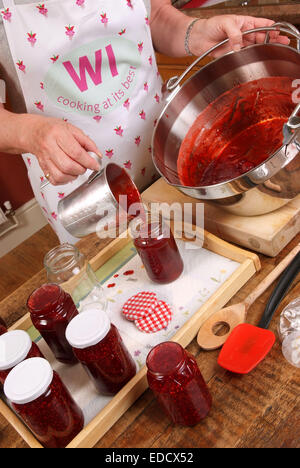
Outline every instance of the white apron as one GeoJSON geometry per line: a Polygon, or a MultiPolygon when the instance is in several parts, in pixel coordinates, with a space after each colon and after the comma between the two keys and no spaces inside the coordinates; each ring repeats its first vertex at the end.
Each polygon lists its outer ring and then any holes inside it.
{"type": "MultiPolygon", "coordinates": [[[[42,3],[15,5],[13,0],[3,0],[5,13],[3,20],[11,51],[25,99],[28,113],[65,119],[82,130],[94,140],[104,157],[104,165],[113,161],[126,169],[141,190],[156,178],[156,174],[151,158],[151,138],[156,120],[162,108],[162,83],[157,68],[146,8],[142,0],[49,0],[42,3]]],[[[58,187],[49,184],[44,187],[45,179],[35,156],[27,154],[23,156],[34,193],[47,218],[63,243],[76,241],[60,224],[57,215],[57,205],[60,200],[84,182],[91,175],[89,171],[70,184],[58,187]]]]}

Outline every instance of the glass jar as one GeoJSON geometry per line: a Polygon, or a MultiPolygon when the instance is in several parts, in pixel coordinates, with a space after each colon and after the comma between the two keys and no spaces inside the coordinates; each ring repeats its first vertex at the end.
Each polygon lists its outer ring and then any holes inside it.
{"type": "Polygon", "coordinates": [[[173,235],[168,225],[161,220],[151,222],[140,219],[131,222],[131,231],[134,238],[134,244],[140,256],[149,278],[154,282],[161,284],[167,284],[173,282],[179,278],[183,272],[184,266],[182,258],[173,235]]]}
{"type": "Polygon", "coordinates": [[[77,362],[72,350],[64,335],[68,324],[78,313],[77,309],[70,295],[64,291],[57,284],[46,284],[32,293],[28,300],[27,305],[31,315],[31,319],[34,326],[40,333],[54,354],[57,360],[66,364],[72,364],[77,362]]]}
{"type": "Polygon", "coordinates": [[[152,349],[147,358],[147,363],[148,371],[147,376],[150,389],[153,391],[158,401],[168,416],[174,423],[186,426],[194,426],[207,416],[212,406],[212,399],[207,386],[203,378],[196,361],[191,354],[187,353],[179,344],[172,342],[166,342],[159,345],[152,349]]]}
{"type": "Polygon", "coordinates": [[[14,331],[10,331],[4,334],[0,338],[0,382],[3,386],[8,375],[13,368],[24,360],[35,357],[45,358],[41,352],[36,344],[32,342],[29,336],[25,331],[19,330],[14,331]]]}
{"type": "Polygon", "coordinates": [[[63,244],[51,250],[44,258],[44,263],[46,270],[49,283],[59,284],[64,291],[70,294],[78,310],[81,311],[81,308],[90,303],[98,303],[105,312],[107,306],[107,302],[105,296],[104,291],[91,266],[85,257],[75,246],[68,244],[63,244]]]}
{"type": "Polygon", "coordinates": [[[22,362],[12,370],[5,381],[4,390],[6,396],[11,403],[13,408],[45,448],[64,448],[74,439],[83,428],[84,424],[84,418],[81,410],[76,403],[56,372],[53,371],[50,365],[46,360],[39,358],[33,358],[22,362]]]}
{"type": "Polygon", "coordinates": [[[0,336],[7,332],[7,330],[8,332],[7,327],[5,323],[1,317],[0,318],[0,336]]]}
{"type": "Polygon", "coordinates": [[[107,315],[96,310],[91,307],[81,314],[74,318],[67,328],[66,335],[76,357],[82,364],[94,383],[97,389],[101,394],[110,395],[114,395],[134,377],[136,373],[136,366],[134,361],[124,344],[122,339],[116,327],[110,321],[107,315]]]}

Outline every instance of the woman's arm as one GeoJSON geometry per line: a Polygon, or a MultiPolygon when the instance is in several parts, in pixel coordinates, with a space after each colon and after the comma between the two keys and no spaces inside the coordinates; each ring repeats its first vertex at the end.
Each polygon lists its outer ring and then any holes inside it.
{"type": "Polygon", "coordinates": [[[100,152],[93,141],[79,129],[70,124],[58,119],[42,117],[30,114],[15,114],[8,111],[0,104],[0,152],[11,154],[31,153],[36,156],[45,175],[49,175],[49,181],[54,185],[65,184],[74,180],[80,175],[84,174],[87,169],[95,170],[99,170],[99,165],[88,153],[88,151],[94,152],[101,158],[100,152]]]}
{"type": "MultiPolygon", "coordinates": [[[[220,42],[227,38],[230,40],[228,46],[219,49],[213,54],[214,58],[231,50],[238,50],[243,47],[255,43],[263,43],[265,39],[265,33],[260,33],[254,34],[243,37],[241,32],[256,28],[274,25],[274,21],[261,18],[255,18],[247,16],[226,15],[205,19],[200,19],[194,26],[191,32],[189,43],[189,48],[192,54],[199,56],[220,42]]],[[[187,30],[192,21],[197,18],[188,17],[172,6],[171,0],[151,0],[152,9],[151,26],[152,35],[155,48],[160,52],[170,56],[178,57],[186,55],[185,44],[185,39],[187,30]]],[[[283,44],[289,44],[289,38],[280,36],[279,32],[271,32],[271,42],[279,42],[283,44]]]]}

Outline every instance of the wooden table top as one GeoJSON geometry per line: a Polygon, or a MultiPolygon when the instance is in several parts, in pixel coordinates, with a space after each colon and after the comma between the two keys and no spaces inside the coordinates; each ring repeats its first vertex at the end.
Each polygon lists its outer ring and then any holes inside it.
{"type": "MultiPolygon", "coordinates": [[[[299,432],[300,426],[300,370],[289,365],[282,355],[280,341],[277,341],[269,356],[251,374],[244,376],[230,374],[217,365],[218,352],[207,352],[201,351],[194,340],[187,349],[195,355],[213,396],[213,407],[209,416],[200,424],[194,428],[179,427],[172,425],[162,413],[150,390],[146,391],[140,398],[109,431],[97,444],[96,448],[253,448],[300,448],[299,432]]],[[[1,315],[10,325],[27,313],[25,306],[27,298],[33,289],[44,283],[46,279],[45,272],[43,270],[0,303],[1,315]]],[[[244,299],[300,240],[300,235],[275,259],[261,256],[262,270],[233,298],[232,304],[244,299]]],[[[26,447],[25,443],[0,414],[0,448],[26,447]]],[[[91,236],[78,243],[81,251],[91,258],[108,243],[91,236]]],[[[250,310],[249,321],[254,324],[258,323],[272,289],[271,287],[250,310]]],[[[278,317],[284,306],[292,300],[300,296],[300,282],[298,278],[273,320],[270,328],[277,334],[278,317]]]]}
{"type": "Polygon", "coordinates": [[[299,2],[286,0],[252,0],[248,1],[248,4],[242,5],[242,0],[236,0],[232,1],[229,1],[212,6],[183,10],[187,15],[195,17],[208,18],[219,15],[230,14],[269,18],[277,22],[288,22],[296,25],[300,25],[300,13],[299,2]]]}

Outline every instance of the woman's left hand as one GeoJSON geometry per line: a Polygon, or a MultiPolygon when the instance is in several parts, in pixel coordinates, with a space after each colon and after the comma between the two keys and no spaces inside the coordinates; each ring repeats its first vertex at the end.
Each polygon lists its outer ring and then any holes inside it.
{"type": "MultiPolygon", "coordinates": [[[[226,45],[217,49],[211,56],[218,57],[232,50],[237,51],[244,47],[257,43],[264,43],[266,35],[266,33],[255,33],[243,36],[241,32],[263,27],[269,27],[273,25],[274,21],[262,18],[256,18],[248,16],[228,15],[223,15],[201,20],[195,24],[191,34],[189,46],[191,51],[195,56],[199,56],[219,43],[228,38],[230,42],[226,45]]],[[[289,37],[280,35],[280,32],[275,31],[270,33],[270,42],[288,45],[290,42],[289,37]]]]}

